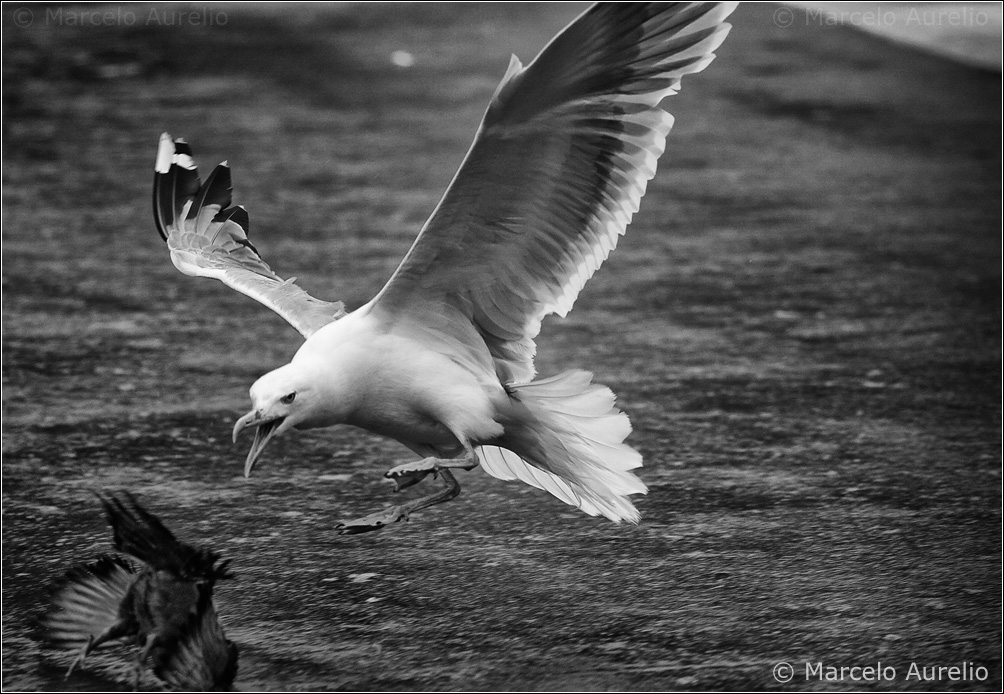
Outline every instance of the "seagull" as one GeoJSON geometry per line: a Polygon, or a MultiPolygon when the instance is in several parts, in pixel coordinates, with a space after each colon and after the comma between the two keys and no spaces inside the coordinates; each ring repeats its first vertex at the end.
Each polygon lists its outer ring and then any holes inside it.
{"type": "Polygon", "coordinates": [[[648,489],[632,471],[642,466],[641,455],[624,442],[632,428],[609,388],[592,382],[592,373],[578,369],[535,379],[535,339],[545,315],[567,315],[577,295],[624,234],[654,173],[674,119],[659,103],[679,89],[682,76],[704,70],[732,27],[724,21],[738,3],[600,3],[589,8],[558,34],[526,68],[514,55],[491,100],[471,147],[446,192],[396,271],[372,301],[348,313],[342,303],[319,300],[273,272],[248,239],[249,217],[243,206],[233,206],[230,170],[224,161],[201,183],[189,143],[162,134],[155,166],[153,213],[174,265],[185,275],[213,278],[273,309],[306,339],[289,363],[262,376],[250,387],[251,410],[234,423],[233,440],[248,427],[256,430],[243,470],[248,477],[267,443],[288,430],[350,425],[399,441],[422,459],[396,466],[385,474],[401,490],[431,475],[442,479],[440,491],[339,525],[342,534],[378,530],[418,510],[454,498],[461,489],[452,471],[480,466],[496,479],[522,480],[593,516],[635,523],[641,518],[630,497],[648,489]]]}
{"type": "Polygon", "coordinates": [[[106,555],[70,570],[47,621],[48,637],[54,645],[78,651],[66,677],[96,648],[106,642],[132,636],[142,646],[134,666],[137,686],[147,657],[151,658],[156,676],[177,691],[228,690],[237,674],[238,647],[226,638],[211,601],[216,581],[232,577],[227,570],[228,561],[221,562],[214,552],[182,543],[152,514],[142,507],[131,494],[124,493],[101,499],[113,531],[115,549],[142,562],[139,569],[119,555],[106,555]]]}

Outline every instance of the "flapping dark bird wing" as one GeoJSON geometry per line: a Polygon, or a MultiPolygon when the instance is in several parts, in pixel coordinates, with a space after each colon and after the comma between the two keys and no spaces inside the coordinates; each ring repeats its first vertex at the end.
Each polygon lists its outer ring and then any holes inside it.
{"type": "Polygon", "coordinates": [[[113,528],[114,544],[117,550],[134,557],[155,570],[168,572],[182,579],[214,581],[228,577],[226,569],[228,561],[216,566],[219,556],[212,551],[179,542],[170,530],[155,516],[139,505],[131,494],[126,492],[101,498],[109,522],[113,528]]]}

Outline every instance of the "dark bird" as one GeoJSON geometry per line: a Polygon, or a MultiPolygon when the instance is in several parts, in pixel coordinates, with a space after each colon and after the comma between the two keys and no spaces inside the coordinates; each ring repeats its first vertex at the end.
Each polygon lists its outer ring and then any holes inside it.
{"type": "Polygon", "coordinates": [[[212,599],[216,581],[232,577],[225,562],[214,552],[182,543],[152,514],[145,510],[130,493],[100,498],[113,531],[115,549],[140,561],[138,568],[119,556],[106,556],[67,572],[66,584],[58,594],[47,624],[49,637],[55,645],[78,652],[67,673],[68,677],[90,652],[106,642],[130,637],[140,648],[136,661],[136,683],[149,660],[156,676],[176,690],[229,690],[236,675],[238,654],[236,645],[227,640],[216,615],[212,599]]]}
{"type": "Polygon", "coordinates": [[[224,691],[229,690],[237,674],[238,656],[237,646],[226,638],[213,606],[211,591],[206,590],[201,592],[194,612],[172,648],[167,649],[164,659],[155,669],[155,674],[169,686],[178,691],[224,691]]]}
{"type": "Polygon", "coordinates": [[[648,491],[632,470],[641,466],[641,454],[623,442],[632,429],[627,416],[615,407],[613,393],[579,369],[534,381],[535,340],[545,315],[567,314],[580,290],[613,249],[630,222],[654,173],[674,119],[660,103],[679,90],[682,77],[705,69],[731,27],[725,22],[735,3],[602,3],[589,8],[556,36],[526,68],[514,56],[490,102],[468,153],[444,196],[395,273],[373,300],[348,314],[341,303],[322,302],[273,272],[248,240],[249,218],[243,207],[231,206],[231,176],[224,162],[201,184],[189,144],[163,134],[155,167],[154,208],[156,222],[178,270],[188,275],[214,278],[274,309],[306,338],[291,362],[261,377],[250,389],[252,409],[235,423],[233,438],[249,427],[257,431],[244,467],[247,476],[270,439],[289,430],[348,424],[396,439],[424,459],[388,471],[400,488],[438,474],[446,484],[442,491],[342,525],[342,532],[372,531],[460,493],[452,470],[480,467],[497,478],[528,483],[591,515],[637,523],[639,515],[629,496],[648,491]]]}

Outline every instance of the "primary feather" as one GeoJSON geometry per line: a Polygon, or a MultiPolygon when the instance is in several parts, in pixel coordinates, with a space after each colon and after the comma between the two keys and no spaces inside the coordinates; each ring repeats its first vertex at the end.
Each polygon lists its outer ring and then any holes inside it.
{"type": "Polygon", "coordinates": [[[161,136],[155,168],[154,193],[154,213],[156,226],[169,248],[173,264],[184,274],[216,279],[236,290],[259,301],[280,315],[306,338],[321,327],[345,315],[342,302],[327,302],[314,298],[295,284],[295,278],[284,280],[271,270],[248,239],[250,220],[243,206],[231,206],[232,185],[229,166],[224,161],[215,168],[205,183],[200,182],[190,146],[182,139],[173,139],[166,132],[161,136]]]}

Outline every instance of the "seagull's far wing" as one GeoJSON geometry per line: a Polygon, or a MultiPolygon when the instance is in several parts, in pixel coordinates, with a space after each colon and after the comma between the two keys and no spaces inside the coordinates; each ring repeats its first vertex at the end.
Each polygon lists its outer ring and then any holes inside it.
{"type": "Polygon", "coordinates": [[[201,185],[190,146],[182,139],[174,140],[166,132],[161,136],[156,164],[153,198],[154,215],[158,230],[167,243],[174,265],[186,275],[218,279],[228,286],[260,302],[280,315],[307,338],[321,327],[345,315],[343,303],[316,299],[294,284],[295,277],[285,281],[271,270],[248,239],[249,217],[243,206],[231,206],[231,179],[229,167],[224,163],[217,166],[205,182],[201,185]]]}
{"type": "Polygon", "coordinates": [[[659,107],[660,100],[678,90],[681,77],[707,67],[731,26],[722,22],[733,11],[735,3],[605,3],[591,7],[551,41],[525,70],[515,57],[491,101],[472,146],[445,195],[397,271],[371,306],[391,324],[437,324],[439,332],[453,331],[456,342],[471,340],[460,332],[471,325],[491,352],[499,376],[506,381],[524,382],[533,377],[534,340],[547,313],[567,314],[581,288],[610,252],[629,223],[654,172],[673,118],[659,107]]]}

